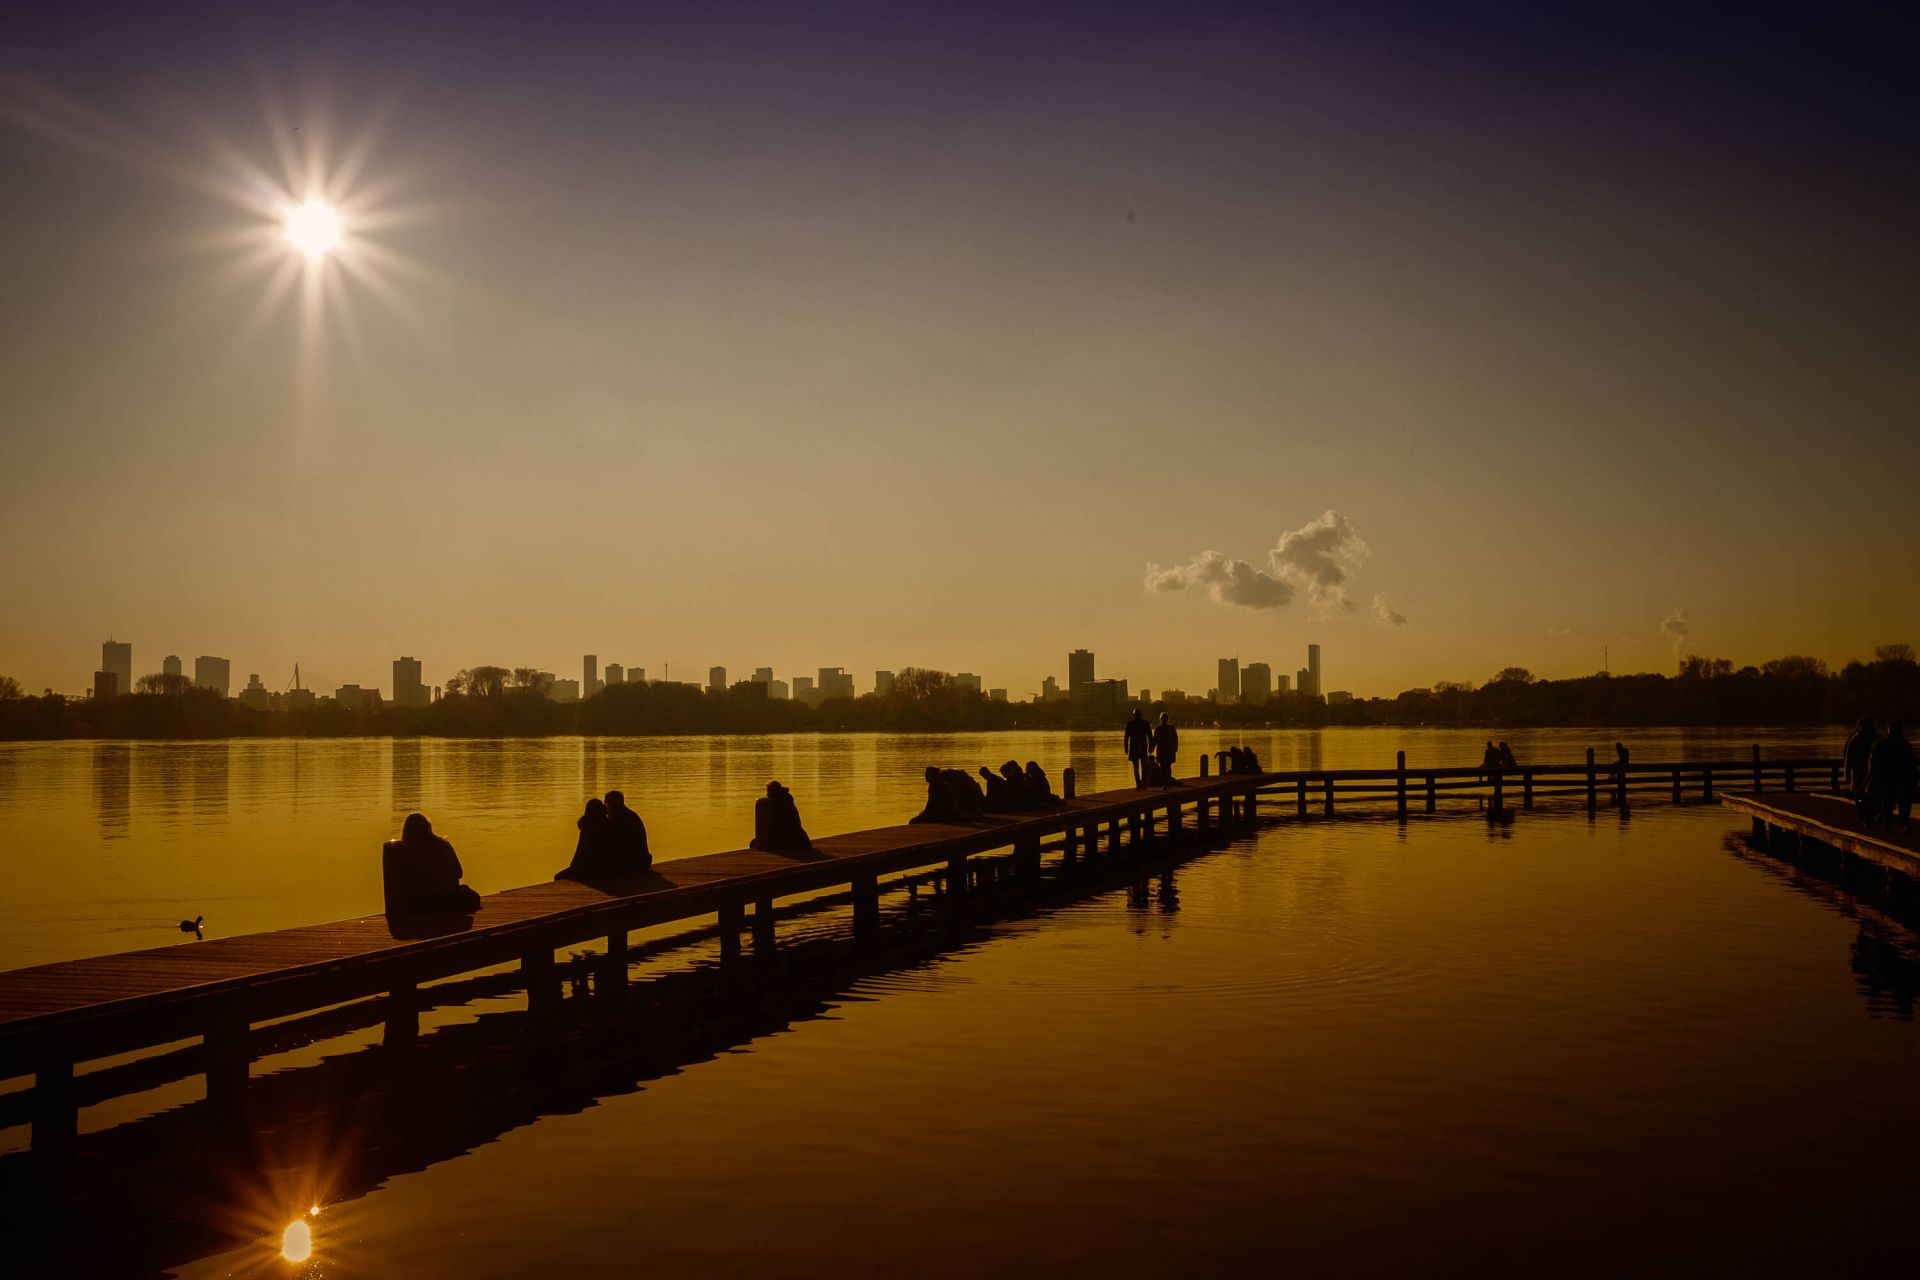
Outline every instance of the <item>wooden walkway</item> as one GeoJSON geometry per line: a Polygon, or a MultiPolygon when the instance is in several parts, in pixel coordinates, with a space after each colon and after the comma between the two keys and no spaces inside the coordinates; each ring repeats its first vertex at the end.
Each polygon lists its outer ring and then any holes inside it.
{"type": "Polygon", "coordinates": [[[1911,831],[1901,836],[1861,823],[1852,800],[1832,793],[1770,793],[1761,794],[1743,793],[1722,796],[1722,804],[1751,816],[1754,837],[1775,852],[1798,854],[1802,842],[1808,842],[1920,879],[1920,842],[1911,831]]]}
{"type": "Polygon", "coordinates": [[[1126,789],[1064,800],[1049,810],[958,825],[907,824],[819,838],[810,852],[787,854],[740,849],[663,863],[639,876],[588,883],[561,881],[490,894],[474,916],[452,915],[397,928],[379,915],[0,972],[0,1080],[34,1074],[34,1147],[70,1142],[77,1122],[72,1076],[77,1063],[196,1037],[204,1040],[209,1103],[234,1104],[243,1098],[251,1057],[249,1034],[253,1024],[373,996],[389,999],[388,1036],[417,1031],[418,988],[423,983],[517,961],[525,971],[529,1005],[536,1013],[559,1002],[561,978],[553,956],[558,949],[605,938],[607,979],[625,982],[628,934],[638,928],[718,914],[723,963],[736,959],[749,905],[755,951],[774,947],[773,909],[776,899],[851,886],[856,937],[878,924],[878,877],[945,865],[947,893],[965,894],[970,856],[1008,849],[1037,876],[1042,839],[1064,836],[1067,856],[1096,848],[1104,827],[1108,848],[1118,848],[1123,824],[1137,840],[1161,820],[1171,829],[1253,817],[1258,789],[1274,774],[1191,779],[1172,789],[1126,789]]]}

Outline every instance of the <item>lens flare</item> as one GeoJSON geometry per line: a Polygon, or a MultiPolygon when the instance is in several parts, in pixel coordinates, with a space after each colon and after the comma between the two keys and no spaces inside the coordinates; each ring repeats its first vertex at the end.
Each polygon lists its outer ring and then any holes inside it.
{"type": "Polygon", "coordinates": [[[281,1251],[283,1258],[291,1262],[305,1262],[312,1254],[312,1241],[311,1230],[305,1219],[298,1219],[289,1224],[283,1233],[281,1251]]]}
{"type": "Polygon", "coordinates": [[[286,235],[288,240],[310,258],[320,258],[340,244],[342,231],[340,213],[318,199],[309,199],[303,204],[288,210],[286,217],[286,235]]]}

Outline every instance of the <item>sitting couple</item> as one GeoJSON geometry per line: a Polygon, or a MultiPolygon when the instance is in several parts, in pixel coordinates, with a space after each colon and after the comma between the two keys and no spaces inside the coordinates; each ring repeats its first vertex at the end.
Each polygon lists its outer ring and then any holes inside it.
{"type": "Polygon", "coordinates": [[[555,879],[586,879],[630,875],[648,870],[652,863],[645,826],[639,815],[627,806],[622,791],[612,790],[606,794],[605,801],[591,797],[576,824],[580,832],[570,866],[555,874],[555,879]]]}

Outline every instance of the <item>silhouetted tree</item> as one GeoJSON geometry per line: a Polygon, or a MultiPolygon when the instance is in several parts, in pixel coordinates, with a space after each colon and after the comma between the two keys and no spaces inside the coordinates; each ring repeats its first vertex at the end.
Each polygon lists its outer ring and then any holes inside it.
{"type": "Polygon", "coordinates": [[[538,690],[545,686],[544,673],[537,668],[527,667],[514,667],[511,672],[510,684],[516,688],[538,690]]]}
{"type": "Polygon", "coordinates": [[[1533,673],[1527,668],[1516,666],[1509,666],[1502,669],[1494,675],[1492,683],[1506,683],[1529,684],[1534,680],[1533,673]]]}
{"type": "Polygon", "coordinates": [[[1906,643],[1897,643],[1876,646],[1874,653],[1876,662],[1897,662],[1914,663],[1916,659],[1914,646],[1906,643]]]}
{"type": "Polygon", "coordinates": [[[193,687],[193,682],[182,674],[164,673],[152,673],[139,677],[135,684],[135,693],[180,697],[193,687]]]}
{"type": "Polygon", "coordinates": [[[507,668],[489,665],[483,665],[463,670],[450,678],[446,685],[453,690],[457,684],[457,690],[473,697],[498,698],[504,693],[511,675],[507,668]]]}
{"type": "Polygon", "coordinates": [[[16,678],[9,676],[0,676],[0,701],[11,701],[23,698],[24,692],[22,687],[16,678]]]}

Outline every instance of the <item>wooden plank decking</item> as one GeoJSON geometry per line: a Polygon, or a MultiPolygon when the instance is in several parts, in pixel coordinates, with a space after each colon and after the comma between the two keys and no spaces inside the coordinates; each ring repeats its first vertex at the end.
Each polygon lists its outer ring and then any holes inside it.
{"type": "Polygon", "coordinates": [[[1852,800],[1832,793],[1810,792],[1784,793],[1770,792],[1762,794],[1740,793],[1722,796],[1723,805],[1752,816],[1757,835],[1768,835],[1762,828],[1786,832],[1825,845],[1842,853],[1870,861],[1912,877],[1920,877],[1920,842],[1913,833],[1891,834],[1860,822],[1852,800]]]}

